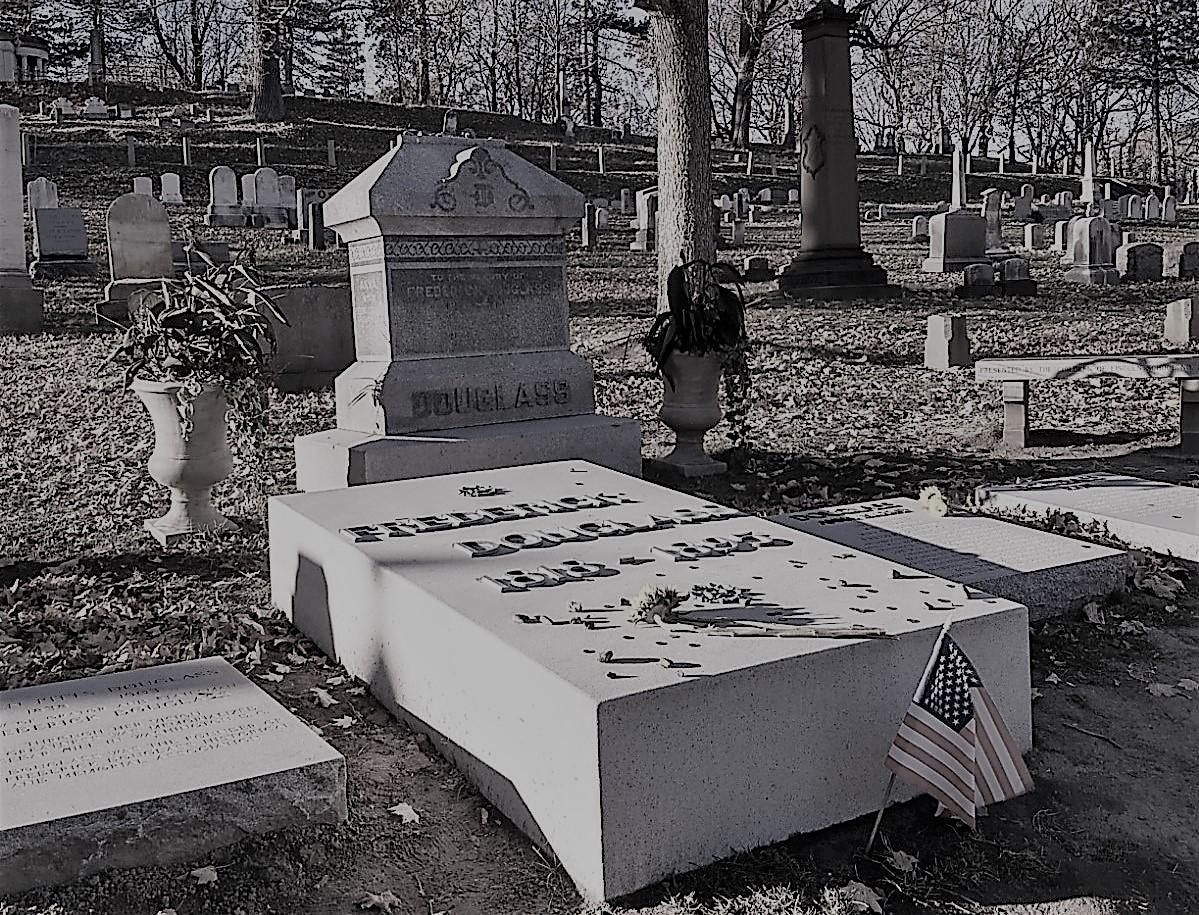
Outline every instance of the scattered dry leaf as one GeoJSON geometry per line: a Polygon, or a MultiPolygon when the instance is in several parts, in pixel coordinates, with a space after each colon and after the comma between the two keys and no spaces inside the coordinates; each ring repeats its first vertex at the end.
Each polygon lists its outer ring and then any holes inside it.
{"type": "Polygon", "coordinates": [[[871,888],[857,881],[852,881],[838,891],[852,911],[866,911],[881,914],[883,910],[881,904],[881,897],[871,888]]]}
{"type": "Polygon", "coordinates": [[[411,805],[402,802],[388,808],[388,812],[395,816],[399,816],[404,824],[415,824],[420,822],[420,817],[411,805]]]}
{"type": "Polygon", "coordinates": [[[196,880],[197,885],[215,884],[218,880],[218,875],[214,866],[205,866],[191,871],[189,875],[196,880]]]}
{"type": "Polygon", "coordinates": [[[327,708],[340,703],[325,690],[319,687],[313,687],[309,690],[314,694],[315,701],[323,708],[327,708]]]}
{"type": "Polygon", "coordinates": [[[393,913],[393,906],[399,906],[401,902],[389,889],[377,894],[367,892],[358,900],[357,905],[364,910],[371,909],[386,913],[393,913]]]}

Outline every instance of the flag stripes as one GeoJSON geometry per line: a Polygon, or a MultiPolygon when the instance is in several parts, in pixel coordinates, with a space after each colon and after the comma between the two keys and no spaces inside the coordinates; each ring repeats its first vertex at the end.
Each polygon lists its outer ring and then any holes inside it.
{"type": "Polygon", "coordinates": [[[974,827],[977,815],[987,806],[1031,791],[1033,781],[993,700],[960,647],[946,634],[939,642],[927,673],[904,717],[885,760],[885,766],[905,782],[937,799],[946,811],[974,827]]]}

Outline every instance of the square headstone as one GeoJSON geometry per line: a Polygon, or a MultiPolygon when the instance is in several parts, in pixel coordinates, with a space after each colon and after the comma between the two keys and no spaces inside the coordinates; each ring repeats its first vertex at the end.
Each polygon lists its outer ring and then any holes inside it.
{"type": "Polygon", "coordinates": [[[780,515],[772,519],[800,531],[942,578],[1025,604],[1034,619],[1060,614],[1121,589],[1131,568],[1126,552],[978,515],[935,516],[921,508],[917,499],[895,498],[780,515]]]}
{"type": "Polygon", "coordinates": [[[564,461],[278,497],[269,506],[272,601],[387,706],[426,732],[514,824],[555,854],[586,899],[609,899],[743,850],[874,812],[888,780],[882,762],[947,614],[953,613],[954,633],[991,689],[1020,748],[1031,743],[1027,609],[936,577],[903,577],[907,567],[583,461],[564,461]],[[666,585],[688,595],[678,618],[662,624],[630,620],[644,590],[666,585]],[[813,637],[812,632],[853,634],[855,625],[877,627],[893,639],[813,637]]]}
{"type": "Polygon", "coordinates": [[[221,658],[208,658],[0,693],[0,748],[4,777],[0,785],[0,885],[6,893],[70,881],[111,868],[161,864],[188,860],[252,834],[271,832],[299,823],[342,823],[347,815],[344,757],[221,658]]]}

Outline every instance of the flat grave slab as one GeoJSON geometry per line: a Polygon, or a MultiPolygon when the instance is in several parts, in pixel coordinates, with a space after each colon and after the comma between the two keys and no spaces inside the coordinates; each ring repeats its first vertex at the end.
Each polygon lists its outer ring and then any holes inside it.
{"type": "Polygon", "coordinates": [[[1033,620],[1061,614],[1122,588],[1132,565],[1127,552],[978,515],[935,516],[922,509],[916,499],[894,498],[779,515],[771,519],[797,530],[936,576],[1027,605],[1033,620]]]}
{"type": "Polygon", "coordinates": [[[983,485],[976,490],[976,498],[987,510],[1044,516],[1053,512],[1071,512],[1082,522],[1105,525],[1111,535],[1133,546],[1199,563],[1199,488],[1182,486],[1124,475],[1094,473],[1003,485],[983,485]]]}
{"type": "Polygon", "coordinates": [[[1021,748],[1031,745],[1027,609],[852,549],[583,461],[565,461],[278,497],[270,503],[270,554],[273,601],[395,713],[426,732],[500,810],[539,845],[551,849],[588,900],[613,898],[734,853],[857,817],[876,809],[888,776],[881,765],[946,614],[953,614],[953,632],[984,676],[1021,748]],[[643,590],[665,586],[689,595],[676,621],[632,622],[643,590]],[[878,627],[893,638],[813,638],[807,626],[823,631],[855,625],[878,627]]]}
{"type": "Polygon", "coordinates": [[[247,836],[305,823],[339,823],[347,818],[345,759],[319,736],[221,658],[208,658],[64,682],[0,692],[0,894],[67,882],[111,868],[165,864],[190,859],[247,836]]]}

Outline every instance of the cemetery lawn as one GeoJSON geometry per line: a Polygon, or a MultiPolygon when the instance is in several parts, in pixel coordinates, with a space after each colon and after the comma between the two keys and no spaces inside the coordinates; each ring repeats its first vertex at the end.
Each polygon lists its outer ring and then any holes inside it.
{"type": "MultiPolygon", "coordinates": [[[[164,492],[145,473],[152,442],[149,419],[106,360],[116,338],[88,325],[103,279],[47,286],[47,334],[0,340],[6,395],[0,403],[0,688],[7,689],[219,653],[320,732],[348,759],[351,818],[346,827],[297,829],[244,843],[187,865],[122,872],[0,901],[0,915],[148,915],[172,909],[179,915],[331,914],[359,911],[476,915],[579,912],[583,907],[565,875],[490,808],[456,772],[272,611],[268,594],[265,498],[294,490],[293,437],[335,425],[331,392],[275,396],[272,439],[257,466],[242,466],[216,491],[218,506],[241,526],[240,533],[160,551],[140,525],[165,510],[164,492]],[[218,879],[201,884],[190,871],[209,864],[218,879]],[[409,804],[419,823],[388,811],[409,804]]],[[[1035,747],[1028,759],[1038,791],[996,808],[975,833],[933,816],[933,803],[923,799],[889,811],[882,829],[887,848],[864,860],[867,818],[745,855],[676,878],[609,907],[612,912],[652,915],[771,915],[858,912],[840,889],[857,881],[879,894],[886,912],[1047,913],[1054,915],[1199,912],[1199,806],[1194,757],[1199,720],[1199,582],[1192,569],[1143,555],[1130,590],[1085,614],[1032,627],[1035,747]]],[[[1160,352],[1163,304],[1199,288],[1176,282],[1108,289],[1067,287],[1048,251],[1032,258],[1042,297],[955,302],[948,295],[952,279],[919,275],[902,214],[867,226],[865,241],[896,281],[916,290],[900,301],[821,305],[787,303],[751,288],[754,386],[745,448],[733,454],[724,425],[709,440],[733,467],[729,475],[679,487],[760,514],[916,493],[925,484],[939,485],[959,509],[977,484],[1103,469],[1197,486],[1199,464],[1178,459],[1166,447],[1177,438],[1178,398],[1169,382],[1044,383],[1033,390],[1034,447],[1020,455],[999,448],[999,386],[977,386],[969,370],[929,373],[921,367],[925,317],[950,308],[968,315],[975,357],[1021,354],[1160,352]]],[[[595,361],[600,411],[643,419],[647,455],[664,453],[667,437],[654,417],[661,385],[630,338],[647,327],[654,307],[651,257],[627,251],[630,234],[617,220],[597,251],[571,254],[569,290],[575,349],[595,361]]],[[[266,273],[299,282],[346,276],[344,252],[305,253],[267,232],[251,232],[266,273]]],[[[792,209],[768,214],[738,255],[765,254],[777,265],[798,247],[792,209]]],[[[63,199],[86,207],[94,255],[104,197],[89,195],[82,163],[58,177],[63,199]]],[[[1197,230],[1192,212],[1177,230],[1149,230],[1151,240],[1180,238],[1197,230]]],[[[201,208],[172,211],[173,223],[197,226],[201,208]]],[[[186,175],[185,197],[199,199],[194,176],[186,175]]],[[[106,188],[115,172],[101,171],[95,186],[106,188]]],[[[1054,529],[1073,532],[1066,517],[1054,529]]]]}

